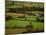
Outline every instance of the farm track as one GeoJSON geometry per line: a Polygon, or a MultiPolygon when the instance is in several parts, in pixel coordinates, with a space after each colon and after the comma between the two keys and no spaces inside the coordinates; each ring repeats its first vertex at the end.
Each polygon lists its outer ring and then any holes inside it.
{"type": "MultiPolygon", "coordinates": [[[[14,15],[14,16],[23,16],[24,14],[21,14],[21,13],[6,13],[7,15],[10,15],[13,16],[14,15]]],[[[26,15],[26,14],[25,14],[26,15]]]]}
{"type": "Polygon", "coordinates": [[[12,34],[13,32],[13,34],[22,32],[26,32],[28,30],[26,29],[6,29],[6,33],[8,34],[12,34]]]}
{"type": "MultiPolygon", "coordinates": [[[[14,16],[12,15],[17,16],[21,16],[26,15],[28,14],[16,13],[5,13],[8,15],[14,16]]],[[[39,13],[43,14],[44,13],[39,11],[37,12],[38,11],[34,12],[36,11],[32,12],[34,14],[39,13]]]]}

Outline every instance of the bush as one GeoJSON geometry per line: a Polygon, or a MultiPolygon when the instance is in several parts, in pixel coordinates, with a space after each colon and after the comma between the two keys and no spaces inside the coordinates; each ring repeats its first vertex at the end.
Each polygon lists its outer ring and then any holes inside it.
{"type": "Polygon", "coordinates": [[[7,22],[9,20],[13,18],[10,16],[6,16],[6,18],[5,16],[7,22]]]}

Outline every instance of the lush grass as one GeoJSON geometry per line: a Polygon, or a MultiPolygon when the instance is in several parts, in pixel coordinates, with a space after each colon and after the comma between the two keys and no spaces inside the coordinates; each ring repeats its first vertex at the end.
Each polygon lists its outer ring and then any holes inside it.
{"type": "MultiPolygon", "coordinates": [[[[26,17],[28,22],[28,20],[33,21],[38,21],[36,19],[38,18],[35,16],[28,16],[26,17]]],[[[23,20],[25,20],[25,18],[15,18],[14,16],[14,19],[23,20]]]]}
{"type": "Polygon", "coordinates": [[[7,23],[8,27],[14,27],[16,25],[18,27],[24,27],[28,25],[30,23],[26,21],[14,20],[9,20],[10,21],[7,21],[6,25],[7,23]]]}
{"type": "Polygon", "coordinates": [[[38,29],[40,29],[38,28],[43,29],[44,25],[42,22],[32,22],[33,27],[38,29]]]}
{"type": "Polygon", "coordinates": [[[36,18],[36,16],[29,16],[28,15],[27,20],[36,21],[37,21],[36,18]]]}
{"type": "Polygon", "coordinates": [[[12,19],[6,22],[6,26],[11,27],[16,27],[14,26],[19,27],[25,27],[30,24],[30,22],[32,23],[33,27],[39,29],[37,28],[43,29],[44,26],[42,22],[37,22],[36,16],[28,16],[27,19],[27,21],[21,21],[26,19],[24,18],[17,18],[15,19],[15,16],[14,19],[12,19]],[[19,20],[15,20],[17,19],[19,20]],[[29,20],[30,20],[31,21],[29,21],[29,20]]]}
{"type": "MultiPolygon", "coordinates": [[[[9,27],[15,27],[16,24],[16,27],[25,27],[30,24],[29,23],[28,21],[24,21],[14,20],[11,20],[7,21],[8,28],[9,27]]],[[[43,23],[41,22],[31,22],[33,26],[33,27],[39,29],[37,28],[43,29],[43,23]]]]}
{"type": "Polygon", "coordinates": [[[36,13],[44,14],[44,12],[42,11],[32,11],[32,14],[38,14],[36,13]]]}

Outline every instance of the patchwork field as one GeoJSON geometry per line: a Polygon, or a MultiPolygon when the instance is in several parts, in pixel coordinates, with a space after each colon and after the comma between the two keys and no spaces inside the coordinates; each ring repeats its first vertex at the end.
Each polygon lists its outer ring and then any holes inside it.
{"type": "MultiPolygon", "coordinates": [[[[25,22],[25,18],[18,18],[15,16],[24,16],[24,14],[16,13],[7,13],[7,15],[9,15],[13,17],[13,19],[9,20],[6,22],[6,26],[10,28],[6,29],[6,32],[9,33],[20,33],[18,32],[22,33],[20,32],[26,32],[28,30],[24,27],[26,27],[31,24],[32,24],[33,28],[33,30],[38,29],[39,30],[43,30],[44,28],[44,23],[42,22],[37,22],[37,16],[31,15],[26,17],[27,19],[25,22]],[[17,27],[19,28],[16,28],[17,27]]],[[[39,11],[40,12],[34,11],[33,10],[32,14],[40,13],[43,14],[43,12],[39,11]]],[[[25,15],[27,15],[26,13],[25,15]]]]}
{"type": "Polygon", "coordinates": [[[35,32],[33,33],[42,32],[44,31],[44,19],[43,21],[44,17],[43,19],[44,15],[44,3],[40,2],[33,2],[21,1],[6,1],[6,9],[5,7],[6,11],[6,15],[5,13],[6,19],[5,17],[6,21],[5,25],[6,29],[6,34],[10,34],[23,33],[32,33],[35,32]]]}
{"type": "Polygon", "coordinates": [[[10,27],[14,27],[15,26],[20,27],[25,27],[31,23],[32,23],[32,25],[36,28],[42,28],[43,27],[43,23],[41,22],[32,22],[26,21],[14,20],[10,20],[7,22],[7,26],[10,27]],[[23,26],[23,25],[24,25],[25,26],[23,26]]]}

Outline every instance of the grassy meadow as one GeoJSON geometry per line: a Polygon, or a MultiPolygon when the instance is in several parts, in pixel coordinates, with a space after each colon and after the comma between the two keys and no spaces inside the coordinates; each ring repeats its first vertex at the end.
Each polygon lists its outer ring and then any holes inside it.
{"type": "Polygon", "coordinates": [[[7,34],[12,34],[12,33],[23,33],[23,32],[27,32],[28,31],[28,27],[31,31],[30,32],[33,32],[33,31],[36,32],[37,31],[37,32],[43,32],[44,29],[44,22],[41,21],[41,18],[39,19],[39,21],[37,21],[37,18],[40,18],[36,16],[37,13],[40,13],[41,14],[44,15],[44,11],[43,10],[44,9],[44,4],[43,3],[35,3],[35,2],[20,2],[19,1],[17,2],[16,0],[15,2],[11,2],[11,1],[8,2],[8,1],[6,2],[6,23],[5,22],[6,32],[7,34]],[[26,26],[31,26],[32,25],[32,28],[30,29],[29,27],[26,26]],[[28,12],[29,12],[29,13],[28,12]],[[30,14],[30,15],[29,15],[30,14]],[[32,29],[32,30],[31,29],[32,29]]]}

